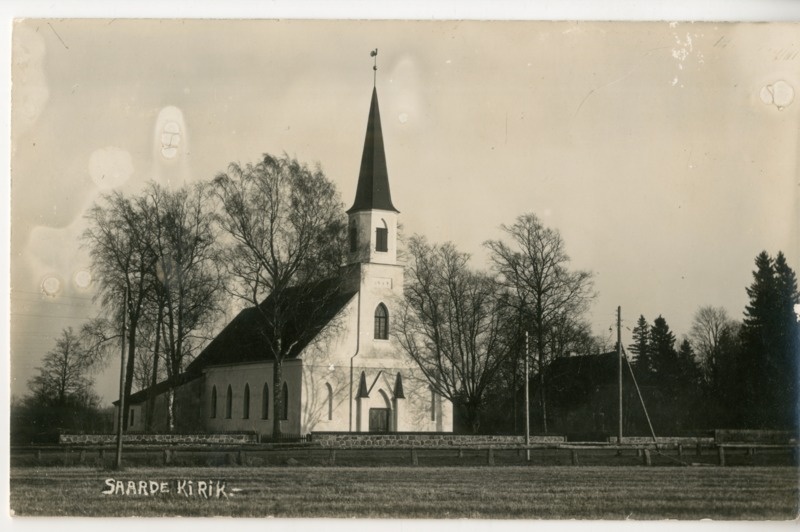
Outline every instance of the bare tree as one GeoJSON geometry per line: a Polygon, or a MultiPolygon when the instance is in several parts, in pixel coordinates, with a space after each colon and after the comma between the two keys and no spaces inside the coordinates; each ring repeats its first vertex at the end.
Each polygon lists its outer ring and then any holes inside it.
{"type": "MultiPolygon", "coordinates": [[[[159,356],[162,348],[166,363],[165,368],[168,379],[173,379],[179,375],[204,341],[197,333],[209,328],[216,318],[224,281],[219,264],[218,240],[211,203],[211,188],[201,183],[171,191],[151,182],[144,194],[137,199],[137,207],[146,219],[145,226],[149,229],[148,244],[155,259],[152,274],[153,284],[151,309],[155,314],[150,332],[153,343],[149,375],[154,385],[159,372],[159,356]]],[[[170,388],[167,417],[170,431],[174,429],[175,415],[174,389],[170,388]]]]}
{"type": "Polygon", "coordinates": [[[476,433],[480,424],[480,415],[486,393],[505,360],[513,351],[516,321],[508,306],[502,303],[501,287],[488,275],[470,270],[468,254],[457,251],[453,244],[429,245],[423,237],[415,236],[409,241],[408,252],[411,259],[406,268],[405,299],[397,335],[403,348],[417,363],[436,393],[463,407],[471,430],[476,433]]]}
{"type": "MultiPolygon", "coordinates": [[[[276,157],[266,154],[257,164],[231,164],[227,173],[220,173],[214,181],[223,211],[218,221],[233,242],[227,252],[226,266],[235,281],[229,285],[229,291],[252,305],[258,312],[261,333],[266,347],[266,358],[273,362],[273,402],[276,413],[282,408],[282,365],[294,348],[307,342],[319,332],[310,324],[315,323],[315,318],[340,291],[336,281],[343,258],[346,225],[343,206],[333,183],[328,180],[319,168],[312,170],[288,156],[276,157]]],[[[273,437],[281,435],[280,416],[274,416],[273,437]]]]}
{"type": "Polygon", "coordinates": [[[694,316],[689,335],[698,358],[701,371],[705,382],[711,389],[715,389],[719,383],[720,360],[726,335],[735,336],[738,329],[738,324],[730,318],[726,310],[722,307],[704,306],[697,310],[694,316]]]}
{"type": "MultiPolygon", "coordinates": [[[[127,403],[131,394],[138,367],[151,376],[150,387],[156,384],[159,373],[159,358],[164,351],[168,379],[177,376],[202,341],[194,339],[197,332],[206,328],[215,315],[222,281],[217,266],[216,239],[209,187],[200,185],[169,191],[152,182],[143,194],[129,197],[117,192],[106,196],[88,211],[89,227],[82,237],[93,260],[93,271],[100,287],[99,298],[114,318],[92,328],[93,336],[98,342],[114,337],[112,331],[120,331],[122,315],[126,312],[127,332],[127,361],[125,373],[124,396],[127,403]],[[144,362],[139,359],[145,347],[151,360],[144,362]],[[126,299],[128,307],[122,308],[126,299]]],[[[174,402],[170,399],[168,417],[171,430],[174,419],[174,402]]],[[[151,395],[148,405],[147,424],[151,425],[153,399],[151,395]]],[[[123,410],[123,427],[127,427],[128,408],[123,410]]]]}
{"type": "Polygon", "coordinates": [[[502,282],[514,296],[514,304],[532,337],[537,360],[542,412],[542,429],[547,433],[547,412],[545,388],[545,375],[546,365],[555,353],[548,348],[548,339],[561,324],[585,312],[589,302],[593,298],[591,273],[587,271],[569,271],[568,266],[569,258],[565,250],[565,245],[558,231],[544,226],[533,213],[520,215],[512,226],[500,226],[510,241],[490,240],[485,243],[491,254],[491,258],[502,282]]]}
{"type": "Polygon", "coordinates": [[[84,346],[79,335],[74,332],[72,328],[68,327],[61,332],[54,348],[45,355],[42,366],[38,368],[39,373],[31,379],[30,386],[34,396],[41,398],[51,405],[66,406],[70,400],[85,401],[87,397],[93,395],[91,390],[92,382],[89,376],[100,361],[94,352],[87,350],[84,346]]]}
{"type": "MultiPolygon", "coordinates": [[[[94,278],[98,281],[99,291],[97,296],[113,318],[117,330],[121,329],[122,319],[126,315],[127,325],[127,360],[125,374],[124,397],[126,404],[130,397],[133,383],[137,348],[137,335],[141,321],[145,315],[145,303],[152,286],[152,274],[155,263],[155,256],[148,240],[149,229],[146,225],[147,220],[134,201],[118,192],[103,196],[101,201],[90,208],[86,216],[90,225],[83,235],[83,242],[89,247],[94,278]],[[127,307],[123,309],[123,301],[127,301],[127,307]]],[[[123,428],[127,427],[128,409],[123,409],[123,428]]]]}

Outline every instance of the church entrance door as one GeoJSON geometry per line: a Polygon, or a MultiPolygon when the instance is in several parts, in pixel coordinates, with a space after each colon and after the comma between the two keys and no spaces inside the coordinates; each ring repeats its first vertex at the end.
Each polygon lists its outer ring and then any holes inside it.
{"type": "Polygon", "coordinates": [[[387,408],[371,408],[369,411],[369,432],[389,432],[389,422],[390,410],[387,408]]]}

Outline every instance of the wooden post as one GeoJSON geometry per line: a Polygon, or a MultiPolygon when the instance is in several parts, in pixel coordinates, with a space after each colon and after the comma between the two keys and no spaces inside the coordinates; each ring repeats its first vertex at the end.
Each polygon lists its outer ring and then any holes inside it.
{"type": "Polygon", "coordinates": [[[464,458],[464,452],[463,448],[459,448],[458,451],[458,458],[464,458]]]}
{"type": "Polygon", "coordinates": [[[696,445],[696,454],[697,456],[701,456],[702,454],[702,445],[699,441],[696,445]]]}
{"type": "Polygon", "coordinates": [[[677,446],[677,453],[679,457],[682,457],[683,453],[683,448],[682,444],[679,443],[677,446]]]}
{"type": "Polygon", "coordinates": [[[725,450],[723,446],[718,446],[718,455],[719,465],[721,466],[725,466],[725,450]]]}
{"type": "Polygon", "coordinates": [[[68,455],[69,451],[66,447],[65,449],[63,459],[63,465],[66,466],[68,465],[68,455]]]}
{"type": "Polygon", "coordinates": [[[163,457],[164,465],[169,465],[171,462],[171,451],[168,449],[164,449],[163,453],[163,457]]]}
{"type": "Polygon", "coordinates": [[[42,455],[42,454],[40,449],[36,451],[36,457],[37,461],[41,461],[42,455]]]}
{"type": "Polygon", "coordinates": [[[246,460],[244,451],[240,448],[238,451],[237,461],[238,465],[242,466],[245,465],[245,460],[246,460]]]}
{"type": "Polygon", "coordinates": [[[419,462],[418,461],[418,454],[416,448],[412,448],[410,452],[411,459],[411,463],[413,466],[417,466],[419,462]]]}
{"type": "Polygon", "coordinates": [[[643,450],[644,458],[644,464],[647,466],[651,466],[652,464],[651,458],[650,451],[649,449],[645,449],[643,450]]]}
{"type": "MultiPolygon", "coordinates": [[[[621,306],[618,306],[617,313],[617,328],[618,382],[618,444],[623,445],[623,399],[622,376],[622,355],[621,332],[621,306]]],[[[621,455],[621,450],[617,450],[617,455],[621,455]]]]}
{"type": "Polygon", "coordinates": [[[85,449],[81,449],[79,455],[79,463],[83,464],[85,461],[86,453],[85,449]]]}
{"type": "Polygon", "coordinates": [[[755,453],[755,448],[751,447],[746,450],[746,454],[749,456],[753,456],[755,453]]]}
{"type": "Polygon", "coordinates": [[[105,450],[104,448],[100,448],[99,453],[99,457],[101,461],[103,461],[105,457],[105,450]]]}
{"type": "Polygon", "coordinates": [[[643,455],[643,449],[639,448],[637,448],[637,457],[641,458],[643,455]]]}
{"type": "Polygon", "coordinates": [[[576,466],[579,465],[578,454],[577,449],[572,449],[571,451],[572,465],[576,466]]]}
{"type": "Polygon", "coordinates": [[[530,417],[529,378],[529,335],[527,329],[525,332],[525,362],[524,366],[525,380],[524,384],[525,394],[525,434],[526,456],[526,460],[530,462],[530,417]]]}
{"type": "Polygon", "coordinates": [[[128,298],[129,294],[127,286],[124,295],[122,310],[122,320],[120,340],[121,348],[121,355],[119,389],[119,395],[117,413],[117,420],[116,443],[115,469],[119,469],[122,467],[123,431],[124,409],[128,406],[125,402],[125,396],[124,392],[125,382],[126,357],[125,350],[126,323],[128,308],[128,298]]]}
{"type": "Polygon", "coordinates": [[[331,448],[329,452],[329,461],[331,465],[335,465],[336,459],[336,450],[332,448],[331,448]]]}
{"type": "Polygon", "coordinates": [[[493,447],[490,446],[487,450],[487,464],[489,465],[493,465],[495,464],[494,455],[494,451],[493,447]]]}

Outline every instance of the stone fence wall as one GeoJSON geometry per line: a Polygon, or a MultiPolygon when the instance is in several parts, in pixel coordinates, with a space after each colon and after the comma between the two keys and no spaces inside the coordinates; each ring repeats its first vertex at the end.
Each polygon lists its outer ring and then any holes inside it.
{"type": "MultiPolygon", "coordinates": [[[[348,448],[371,447],[481,447],[510,448],[524,445],[525,441],[524,436],[510,435],[460,435],[441,433],[359,433],[313,432],[312,437],[312,442],[319,443],[322,447],[344,449],[348,448]]],[[[566,439],[562,436],[531,436],[531,443],[564,443],[566,439]]]]}
{"type": "Polygon", "coordinates": [[[798,442],[798,434],[791,431],[767,430],[725,430],[719,429],[714,431],[716,443],[730,443],[734,442],[749,443],[776,444],[793,444],[798,442]]]}
{"type": "MultiPolygon", "coordinates": [[[[123,444],[178,445],[194,445],[217,444],[235,445],[242,444],[253,444],[258,443],[258,435],[254,433],[201,434],[149,434],[129,433],[123,435],[123,444]]],[[[112,445],[116,443],[116,434],[60,434],[59,439],[59,444],[81,445],[112,445]]]]}
{"type": "MultiPolygon", "coordinates": [[[[697,444],[710,445],[714,443],[714,437],[657,437],[656,440],[658,444],[671,444],[676,445],[680,444],[685,445],[695,445],[697,444]]],[[[649,444],[653,443],[653,437],[629,437],[623,436],[622,441],[623,444],[635,444],[633,445],[649,444]]],[[[608,437],[608,443],[616,444],[618,439],[616,436],[608,437]]]]}

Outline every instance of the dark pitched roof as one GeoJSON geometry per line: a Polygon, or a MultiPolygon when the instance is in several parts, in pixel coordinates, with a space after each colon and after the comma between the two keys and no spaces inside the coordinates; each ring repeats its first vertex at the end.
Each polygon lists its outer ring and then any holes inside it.
{"type": "MultiPolygon", "coordinates": [[[[272,339],[272,333],[264,317],[274,312],[277,304],[274,297],[270,296],[257,307],[252,307],[242,310],[187,367],[187,372],[196,372],[213,365],[266,361],[274,358],[268,346],[272,339]]],[[[284,292],[284,301],[290,301],[292,318],[283,325],[282,339],[285,345],[293,345],[286,358],[296,358],[308,344],[339,312],[356,293],[356,291],[334,292],[336,280],[327,280],[316,284],[290,288],[284,292]]]]}
{"type": "Polygon", "coordinates": [[[346,212],[351,213],[359,211],[377,209],[399,212],[392,204],[391,198],[378,104],[377,91],[373,89],[363,152],[355,200],[353,206],[346,212]]]}
{"type": "MultiPolygon", "coordinates": [[[[615,386],[618,381],[618,355],[615,351],[601,354],[564,357],[553,360],[547,367],[548,380],[547,385],[548,392],[553,400],[558,403],[568,404],[577,403],[583,401],[597,388],[611,385],[615,386]]],[[[628,379],[627,369],[624,368],[623,378],[628,379]]]]}
{"type": "MultiPolygon", "coordinates": [[[[165,393],[170,389],[180,386],[197,378],[201,375],[201,372],[188,372],[188,371],[178,375],[171,379],[168,379],[148,388],[136,392],[131,395],[127,404],[132,405],[145,402],[148,398],[148,394],[150,390],[154,391],[155,395],[159,395],[165,393]]],[[[111,404],[118,405],[119,401],[118,399],[111,404]]]]}

